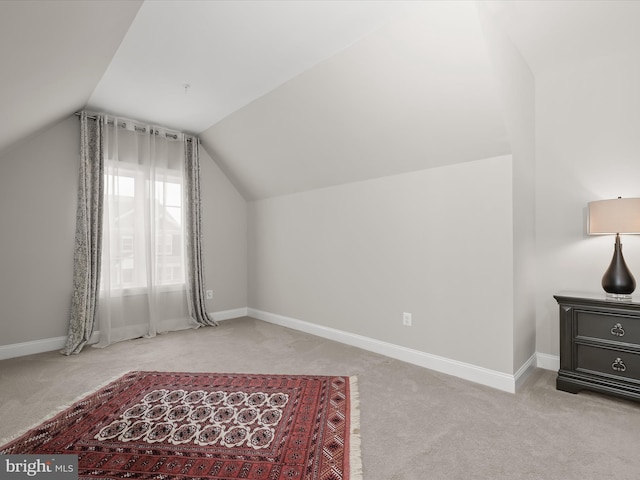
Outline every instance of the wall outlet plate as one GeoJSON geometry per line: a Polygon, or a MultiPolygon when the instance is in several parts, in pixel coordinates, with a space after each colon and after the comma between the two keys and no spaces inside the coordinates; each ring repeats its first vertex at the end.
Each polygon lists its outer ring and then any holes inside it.
{"type": "Polygon", "coordinates": [[[402,321],[404,326],[412,326],[412,314],[410,313],[404,312],[403,314],[402,321]]]}
{"type": "Polygon", "coordinates": [[[209,300],[213,299],[213,291],[211,290],[207,290],[206,293],[206,299],[209,300]]]}

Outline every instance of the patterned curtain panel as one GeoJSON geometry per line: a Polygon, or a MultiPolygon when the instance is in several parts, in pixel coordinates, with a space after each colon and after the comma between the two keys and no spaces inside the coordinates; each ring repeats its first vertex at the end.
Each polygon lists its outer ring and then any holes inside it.
{"type": "Polygon", "coordinates": [[[74,263],[74,287],[67,344],[62,354],[78,354],[94,333],[100,333],[96,347],[104,347],[119,341],[142,337],[153,337],[158,333],[218,324],[207,314],[204,293],[204,278],[202,266],[200,194],[198,139],[181,133],[112,116],[81,112],[81,158],[74,263]]]}
{"type": "Polygon", "coordinates": [[[187,259],[187,285],[191,317],[200,325],[205,326],[219,325],[206,312],[204,289],[205,284],[204,279],[201,240],[201,206],[200,183],[199,138],[185,135],[184,141],[185,153],[186,231],[187,259]]]}
{"type": "Polygon", "coordinates": [[[102,131],[104,127],[104,118],[89,119],[85,111],[80,115],[81,131],[81,158],[80,162],[74,258],[73,292],[67,343],[61,353],[67,355],[79,353],[93,333],[98,305],[101,263],[101,253],[104,177],[104,151],[102,131]]]}

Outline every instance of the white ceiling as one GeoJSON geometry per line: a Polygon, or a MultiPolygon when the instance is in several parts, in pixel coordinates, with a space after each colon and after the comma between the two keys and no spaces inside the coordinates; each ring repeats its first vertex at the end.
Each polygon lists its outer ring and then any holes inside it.
{"type": "Polygon", "coordinates": [[[407,15],[397,18],[359,41],[232,114],[200,134],[204,145],[247,199],[258,199],[413,171],[446,164],[479,159],[509,153],[510,147],[501,111],[502,105],[475,6],[472,2],[427,2],[407,15]]]}
{"type": "Polygon", "coordinates": [[[640,0],[489,0],[481,3],[486,4],[528,63],[534,74],[538,75],[565,65],[622,51],[640,50],[640,0]]]}
{"type": "MultiPolygon", "coordinates": [[[[475,13],[476,1],[241,1],[32,0],[0,1],[0,151],[58,119],[86,107],[200,134],[206,146],[246,198],[260,198],[465,160],[509,150],[489,58],[475,13]]],[[[587,58],[640,47],[640,1],[492,0],[483,2],[508,35],[536,75],[587,58]]]]}
{"type": "Polygon", "coordinates": [[[143,4],[116,54],[89,100],[90,107],[195,132],[201,132],[230,114],[327,58],[342,50],[403,12],[414,7],[414,2],[386,1],[297,1],[231,0],[199,1],[148,1],[143,4]],[[186,95],[184,84],[191,85],[186,95]]]}
{"type": "Polygon", "coordinates": [[[19,140],[84,107],[126,33],[141,3],[135,0],[91,1],[0,1],[0,152],[19,140]]]}

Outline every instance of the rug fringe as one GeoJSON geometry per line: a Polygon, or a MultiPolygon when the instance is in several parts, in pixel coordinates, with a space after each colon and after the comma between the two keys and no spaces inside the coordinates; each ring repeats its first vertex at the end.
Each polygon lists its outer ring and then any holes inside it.
{"type": "Polygon", "coordinates": [[[363,480],[363,473],[361,453],[360,418],[360,411],[359,394],[357,380],[357,376],[349,376],[350,384],[350,433],[350,437],[349,441],[350,447],[350,467],[349,480],[363,480]]]}
{"type": "Polygon", "coordinates": [[[5,438],[0,439],[0,451],[8,444],[19,438],[27,433],[31,430],[50,420],[79,401],[103,388],[127,374],[131,372],[131,370],[127,370],[105,381],[94,388],[77,396],[68,403],[59,407],[44,417],[39,421],[26,428],[19,431],[15,434],[5,438]]]}

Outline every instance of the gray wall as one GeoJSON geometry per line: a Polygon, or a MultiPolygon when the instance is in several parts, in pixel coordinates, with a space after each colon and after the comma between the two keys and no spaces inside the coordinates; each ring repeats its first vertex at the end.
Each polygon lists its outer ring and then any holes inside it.
{"type": "Polygon", "coordinates": [[[251,308],[329,327],[509,374],[513,373],[513,263],[512,156],[503,156],[257,201],[249,203],[249,304],[251,308]],[[413,327],[402,326],[402,312],[413,313],[413,327]]]}
{"type": "Polygon", "coordinates": [[[496,80],[499,86],[501,103],[513,159],[513,243],[514,253],[513,290],[514,300],[513,323],[513,368],[515,373],[534,356],[536,345],[536,321],[535,317],[536,285],[535,267],[536,263],[535,200],[535,87],[534,76],[519,52],[508,37],[495,22],[495,17],[487,13],[487,4],[478,4],[479,11],[489,49],[492,54],[496,80]]]}
{"type": "MultiPolygon", "coordinates": [[[[79,157],[79,118],[72,115],[4,152],[0,158],[0,340],[0,346],[66,336],[71,293],[76,204],[77,176],[79,157]]],[[[214,289],[214,300],[208,302],[208,310],[214,312],[246,307],[246,203],[230,184],[206,152],[202,150],[201,169],[203,212],[203,251],[207,289],[214,289]]]]}
{"type": "Polygon", "coordinates": [[[71,294],[79,147],[79,123],[77,118],[68,118],[13,147],[0,158],[0,321],[1,327],[0,344],[5,345],[66,335],[71,294]]]}
{"type": "Polygon", "coordinates": [[[205,269],[205,280],[208,289],[212,289],[214,294],[213,301],[208,301],[209,312],[218,312],[247,306],[247,203],[230,182],[204,148],[200,147],[203,227],[203,250],[205,269]]]}
{"type": "MultiPolygon", "coordinates": [[[[536,76],[536,147],[537,163],[536,174],[537,286],[537,352],[558,356],[559,334],[557,305],[552,295],[560,290],[581,290],[601,292],[601,278],[612,257],[614,237],[608,236],[586,236],[586,208],[588,201],[618,197],[640,197],[640,58],[634,49],[611,55],[570,63],[560,68],[536,76]]],[[[626,235],[622,239],[625,258],[636,279],[640,280],[640,236],[626,235]]]]}

